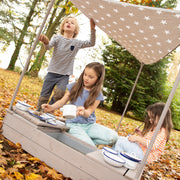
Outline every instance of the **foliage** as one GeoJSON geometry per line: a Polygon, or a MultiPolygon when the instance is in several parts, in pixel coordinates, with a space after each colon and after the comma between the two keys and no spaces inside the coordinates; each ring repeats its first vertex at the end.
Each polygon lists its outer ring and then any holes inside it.
{"type": "MultiPolygon", "coordinates": [[[[103,60],[105,64],[106,70],[106,74],[104,84],[105,89],[104,94],[106,97],[106,102],[112,102],[111,109],[118,112],[122,113],[124,109],[137,75],[140,67],[140,64],[136,58],[129,53],[129,52],[114,41],[112,41],[112,44],[108,45],[103,52],[103,60]]],[[[132,97],[131,102],[127,110],[133,112],[134,116],[138,118],[142,118],[144,109],[150,104],[162,100],[161,94],[164,86],[164,82],[166,82],[167,75],[166,71],[167,65],[169,61],[167,56],[164,60],[160,61],[155,64],[151,65],[146,65],[144,66],[132,97]]]]}
{"type": "MultiPolygon", "coordinates": [[[[179,121],[180,113],[180,98],[179,100],[180,94],[180,83],[177,88],[174,96],[172,100],[171,106],[170,106],[172,113],[172,115],[173,125],[175,129],[180,130],[180,119],[179,121]]],[[[168,83],[167,83],[165,88],[164,89],[163,96],[165,96],[169,95],[172,88],[172,85],[168,83]]]]}
{"type": "MultiPolygon", "coordinates": [[[[23,150],[20,143],[14,144],[5,138],[0,134],[0,178],[5,179],[40,179],[53,180],[63,179],[70,180],[70,178],[64,177],[62,172],[58,172],[48,166],[37,158],[32,156],[23,150]]],[[[164,155],[157,161],[153,163],[146,166],[143,173],[141,180],[146,180],[150,179],[157,180],[164,180],[179,179],[180,177],[179,169],[180,145],[180,131],[172,130],[171,137],[166,146],[164,155]]],[[[6,113],[5,109],[9,107],[10,103],[12,97],[20,76],[20,74],[15,72],[6,70],[0,69],[0,127],[1,127],[6,113]]],[[[34,108],[36,106],[39,94],[41,89],[42,83],[39,79],[28,76],[24,76],[22,84],[16,97],[15,104],[17,100],[25,101],[29,104],[34,108]]],[[[108,111],[105,109],[100,109],[96,109],[97,123],[104,125],[112,129],[116,129],[119,121],[121,117],[119,114],[112,111],[108,111]]],[[[124,118],[119,129],[118,134],[122,136],[126,136],[134,131],[134,129],[142,123],[129,118],[124,118]]],[[[54,114],[61,116],[63,115],[58,111],[54,114]]]]}
{"type": "MultiPolygon", "coordinates": [[[[32,1],[24,3],[24,1],[22,0],[14,0],[16,1],[8,0],[2,0],[1,3],[0,18],[0,22],[2,26],[1,25],[0,32],[0,37],[3,41],[4,42],[4,46],[3,48],[7,47],[9,45],[10,41],[13,41],[16,45],[21,33],[23,24],[27,15],[27,13],[32,1]],[[27,9],[25,12],[24,9],[27,9]]],[[[22,33],[24,33],[29,34],[26,31],[22,33]]],[[[31,35],[30,32],[29,35],[31,35]]],[[[34,0],[37,1],[39,0],[34,0]]]]}

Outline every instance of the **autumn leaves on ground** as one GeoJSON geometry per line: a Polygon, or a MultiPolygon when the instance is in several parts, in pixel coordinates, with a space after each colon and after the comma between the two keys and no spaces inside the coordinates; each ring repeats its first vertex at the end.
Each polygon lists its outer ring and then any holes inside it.
{"type": "MultiPolygon", "coordinates": [[[[7,179],[30,180],[34,179],[39,180],[43,179],[48,180],[54,179],[55,180],[68,179],[72,179],[63,176],[63,172],[58,172],[54,169],[48,166],[37,158],[32,156],[23,150],[20,143],[14,144],[9,141],[0,133],[0,179],[7,179]]],[[[172,130],[170,141],[166,144],[165,154],[157,161],[152,164],[146,166],[143,173],[142,180],[147,179],[180,179],[180,131],[172,130]]],[[[12,98],[15,89],[17,85],[19,80],[20,74],[15,72],[0,69],[0,126],[4,125],[3,124],[3,119],[6,114],[6,108],[8,108],[12,98]]],[[[39,96],[42,85],[42,83],[39,79],[26,76],[24,77],[17,95],[14,104],[18,100],[25,101],[29,104],[34,108],[36,107],[37,100],[39,96]]],[[[96,110],[97,119],[97,123],[105,125],[113,129],[116,129],[121,116],[119,114],[108,111],[101,109],[96,110]]],[[[128,118],[124,118],[119,129],[119,135],[123,135],[125,136],[133,132],[133,129],[142,123],[128,118]]],[[[58,110],[55,115],[62,115],[58,110]]]]}

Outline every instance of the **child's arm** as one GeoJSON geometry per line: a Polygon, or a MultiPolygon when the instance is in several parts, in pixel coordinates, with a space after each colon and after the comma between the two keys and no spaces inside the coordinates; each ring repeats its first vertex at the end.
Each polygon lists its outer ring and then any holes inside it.
{"type": "Polygon", "coordinates": [[[63,97],[59,100],[53,104],[52,105],[46,104],[41,105],[41,106],[45,113],[46,112],[51,112],[61,107],[67,103],[69,99],[70,92],[68,90],[63,97]]]}
{"type": "Polygon", "coordinates": [[[95,23],[93,19],[91,17],[90,22],[90,24],[91,30],[95,30],[95,23]]]}
{"type": "Polygon", "coordinates": [[[93,105],[90,106],[86,109],[82,106],[77,107],[77,116],[82,116],[86,118],[90,116],[90,114],[92,114],[98,106],[100,103],[100,101],[98,100],[96,100],[93,105]]]}
{"type": "MultiPolygon", "coordinates": [[[[154,132],[154,131],[147,134],[147,135],[143,137],[134,135],[128,137],[128,140],[132,142],[136,142],[141,144],[146,147],[148,147],[149,144],[151,139],[154,132]]],[[[165,144],[166,144],[166,136],[165,129],[162,129],[158,134],[151,150],[163,149],[165,144]]]]}
{"type": "Polygon", "coordinates": [[[81,48],[93,47],[95,45],[96,39],[96,35],[95,24],[93,19],[90,19],[90,25],[91,31],[90,40],[82,41],[78,41],[82,44],[81,45],[80,44],[81,48]]]}
{"type": "Polygon", "coordinates": [[[147,146],[147,143],[145,138],[140,136],[132,135],[128,137],[128,139],[130,142],[134,142],[142,144],[143,146],[147,146]]]}
{"type": "Polygon", "coordinates": [[[135,128],[135,133],[140,136],[143,136],[142,132],[139,128],[135,128]]]}

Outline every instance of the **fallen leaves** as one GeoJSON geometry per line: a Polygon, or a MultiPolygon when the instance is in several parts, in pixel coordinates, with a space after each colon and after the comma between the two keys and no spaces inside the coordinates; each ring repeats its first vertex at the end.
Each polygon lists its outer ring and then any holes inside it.
{"type": "MultiPolygon", "coordinates": [[[[49,167],[43,162],[36,157],[34,157],[29,154],[22,149],[21,144],[17,143],[15,144],[5,138],[0,134],[0,179],[5,179],[12,180],[10,179],[25,180],[53,180],[70,180],[70,178],[63,176],[63,172],[57,172],[56,170],[49,167]]],[[[151,164],[146,165],[141,179],[144,180],[150,179],[155,180],[169,180],[180,179],[180,132],[173,130],[171,134],[171,138],[167,144],[164,153],[159,160],[151,164]]],[[[0,130],[3,123],[3,119],[6,113],[6,108],[8,108],[10,104],[14,91],[19,80],[20,74],[12,71],[8,71],[0,68],[0,130]]],[[[23,79],[22,83],[15,100],[14,104],[18,101],[16,100],[25,101],[33,107],[36,107],[37,102],[42,86],[42,82],[36,78],[25,76],[23,79]]],[[[121,117],[119,114],[109,111],[102,109],[97,109],[96,112],[97,118],[97,122],[110,128],[116,130],[121,117]]],[[[143,122],[136,121],[128,118],[124,118],[121,123],[118,134],[122,136],[126,136],[129,134],[133,133],[135,128],[139,126],[143,122]]],[[[59,111],[55,111],[55,115],[63,116],[61,115],[63,114],[59,111]]],[[[102,149],[102,146],[97,147],[102,149]]]]}

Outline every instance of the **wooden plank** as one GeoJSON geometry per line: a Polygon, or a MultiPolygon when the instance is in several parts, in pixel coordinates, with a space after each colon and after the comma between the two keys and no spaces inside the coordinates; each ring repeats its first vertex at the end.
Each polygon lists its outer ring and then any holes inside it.
{"type": "Polygon", "coordinates": [[[94,151],[98,149],[94,147],[88,144],[87,144],[80,140],[77,141],[77,139],[72,137],[70,137],[68,133],[60,133],[52,132],[50,133],[45,133],[48,135],[56,139],[56,140],[61,142],[74,149],[75,149],[80,152],[84,154],[86,154],[94,151]]]}
{"type": "Polygon", "coordinates": [[[10,140],[15,143],[19,142],[22,146],[23,149],[32,155],[39,158],[39,159],[43,161],[49,166],[53,168],[64,175],[64,176],[73,178],[73,180],[79,180],[80,178],[90,180],[96,179],[96,178],[86,172],[83,171],[72,164],[61,158],[49,151],[44,148],[38,144],[29,139],[10,127],[5,124],[3,126],[3,135],[10,140]]]}

